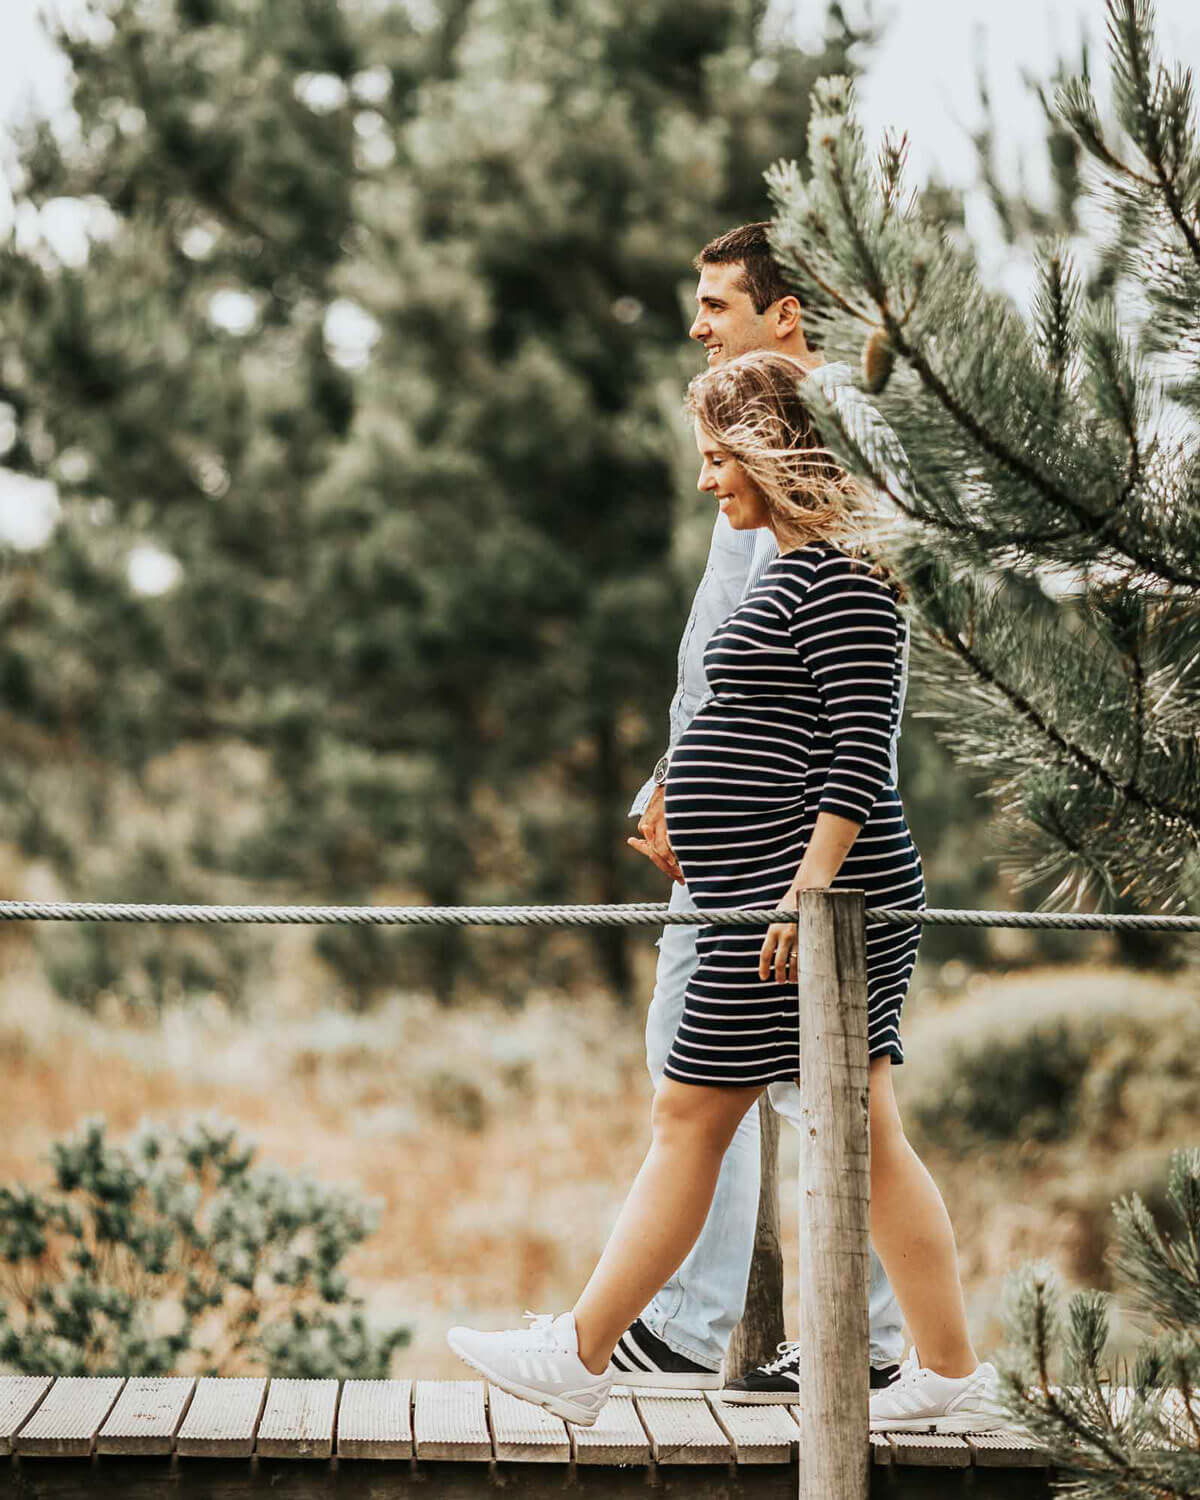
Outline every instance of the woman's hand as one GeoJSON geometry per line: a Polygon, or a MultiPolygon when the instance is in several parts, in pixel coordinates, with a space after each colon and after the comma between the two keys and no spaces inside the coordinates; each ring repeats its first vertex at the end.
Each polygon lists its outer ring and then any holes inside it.
{"type": "MultiPolygon", "coordinates": [[[[797,981],[797,923],[776,923],[769,927],[760,953],[759,966],[759,979],[781,983],[797,981]]],[[[798,875],[777,905],[778,910],[798,911],[800,890],[827,888],[817,882],[798,875]]]]}

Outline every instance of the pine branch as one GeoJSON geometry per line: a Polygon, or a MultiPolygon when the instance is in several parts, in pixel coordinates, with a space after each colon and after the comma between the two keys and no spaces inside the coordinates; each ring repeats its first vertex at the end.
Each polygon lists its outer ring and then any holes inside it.
{"type": "Polygon", "coordinates": [[[1110,325],[1107,315],[1111,313],[1111,305],[1107,304],[1088,329],[1085,342],[1099,363],[1106,380],[1099,385],[1099,397],[1115,396],[1116,416],[1125,434],[1128,453],[1125,478],[1122,489],[1098,527],[1092,533],[1092,540],[1098,543],[1106,531],[1111,528],[1135,493],[1142,473],[1142,459],[1137,422],[1136,397],[1129,392],[1121,365],[1119,340],[1114,319],[1110,325]]]}
{"type": "MultiPolygon", "coordinates": [[[[1035,1352],[1039,1389],[1046,1410],[1071,1437],[1081,1444],[1099,1448],[1102,1454],[1116,1467],[1128,1470],[1130,1466],[1126,1455],[1102,1434],[1098,1436],[1081,1421],[1071,1409],[1058,1398],[1050,1382],[1049,1373],[1050,1341],[1048,1336],[1050,1321],[1044,1311],[1044,1288],[1040,1284],[1036,1289],[1039,1314],[1035,1322],[1035,1352]]],[[[1085,1472],[1104,1472],[1085,1462],[1080,1455],[1085,1472]]]]}
{"type": "Polygon", "coordinates": [[[1168,169],[1160,123],[1161,99],[1154,97],[1156,91],[1150,76],[1152,58],[1149,39],[1154,29],[1154,8],[1145,0],[1108,0],[1108,29],[1114,45],[1114,72],[1118,87],[1126,102],[1135,127],[1134,139],[1154,170],[1154,184],[1181,234],[1194,261],[1200,267],[1200,236],[1183,208],[1174,176],[1168,169]]]}
{"type": "Polygon", "coordinates": [[[946,535],[971,544],[972,551],[1025,547],[1037,549],[1048,543],[1078,535],[1073,529],[1039,530],[985,530],[978,520],[957,521],[945,515],[921,481],[910,469],[889,428],[866,401],[856,402],[852,408],[855,417],[863,416],[852,431],[846,415],[846,406],[839,402],[829,403],[819,391],[806,398],[817,414],[819,427],[823,417],[832,417],[833,431],[844,440],[854,469],[908,518],[930,531],[946,535]],[[893,472],[879,466],[885,460],[903,467],[902,488],[893,483],[893,472]],[[884,446],[891,450],[885,454],[878,443],[870,441],[869,424],[878,426],[884,446]],[[925,510],[915,508],[904,489],[926,502],[925,510]]]}
{"type": "Polygon", "coordinates": [[[884,136],[879,159],[879,173],[881,193],[883,204],[883,219],[885,223],[899,207],[902,180],[909,150],[909,138],[906,131],[897,139],[889,130],[884,136]]]}
{"type": "Polygon", "coordinates": [[[1103,1487],[1095,1493],[1117,1493],[1131,1497],[1168,1496],[1186,1500],[1195,1493],[1187,1474],[1178,1480],[1145,1454],[1142,1417],[1145,1402],[1119,1417],[1099,1378],[1102,1325],[1095,1298],[1072,1298],[1072,1318],[1077,1348],[1084,1361],[1084,1406],[1078,1406],[1071,1387],[1056,1388],[1051,1381],[1049,1363],[1057,1328],[1056,1302],[1044,1272],[1027,1270],[1019,1283],[1014,1312],[1010,1316],[1021,1339],[1020,1349],[999,1362],[1010,1411],[1051,1453],[1054,1462],[1065,1474],[1082,1476],[1103,1487]]]}
{"type": "Polygon", "coordinates": [[[1079,294],[1071,260],[1064,247],[1056,246],[1038,260],[1039,285],[1034,304],[1035,327],[1043,349],[1044,362],[1053,379],[1051,420],[1056,423],[1060,420],[1063,408],[1068,370],[1074,345],[1073,328],[1079,294]]]}
{"type": "Polygon", "coordinates": [[[1071,79],[1058,88],[1055,101],[1060,117],[1091,153],[1116,175],[1151,192],[1155,187],[1154,181],[1141,175],[1128,163],[1116,155],[1104,136],[1094,98],[1086,80],[1071,79]]]}
{"type": "MultiPolygon", "coordinates": [[[[828,137],[824,143],[831,179],[837,191],[839,206],[862,274],[864,288],[874,302],[896,354],[903,356],[949,417],[982,451],[1036,492],[1046,502],[1068,512],[1079,522],[1081,533],[1098,537],[1109,527],[1130,493],[1128,474],[1117,502],[1103,518],[1093,515],[1070,494],[992,432],[958,400],[931,365],[923,350],[905,335],[905,320],[897,316],[890,304],[882,271],[875,261],[860,227],[833,139],[828,137]]],[[[1200,588],[1200,574],[1190,574],[1158,558],[1123,536],[1116,536],[1113,545],[1150,576],[1187,588],[1200,588]]]]}
{"type": "Polygon", "coordinates": [[[963,640],[944,610],[939,596],[933,590],[921,590],[920,604],[924,618],[935,626],[939,643],[966,665],[976,680],[1002,695],[1018,716],[1061,755],[1126,801],[1173,824],[1189,830],[1200,840],[1200,817],[1187,808],[1177,807],[1144,790],[1131,779],[1120,781],[1082,745],[1068,739],[1016,686],[1002,678],[978,653],[963,640]]]}
{"type": "Polygon", "coordinates": [[[1197,1410],[1197,1404],[1200,1400],[1200,1393],[1194,1390],[1190,1377],[1190,1369],[1186,1361],[1178,1361],[1176,1369],[1176,1383],[1180,1391],[1189,1423],[1198,1448],[1200,1450],[1200,1414],[1197,1410]]]}

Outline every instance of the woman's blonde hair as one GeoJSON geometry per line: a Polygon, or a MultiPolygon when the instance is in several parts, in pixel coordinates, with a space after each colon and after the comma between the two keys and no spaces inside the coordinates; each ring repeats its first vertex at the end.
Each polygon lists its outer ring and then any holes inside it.
{"type": "Polygon", "coordinates": [[[751,351],[697,375],[688,386],[685,407],[712,441],[735,458],[764,500],[778,536],[789,548],[824,539],[869,564],[871,574],[881,577],[903,598],[903,590],[887,567],[868,555],[868,542],[878,533],[879,521],[864,491],[823,446],[818,430],[798,391],[809,372],[796,358],[777,352],[751,351]]]}

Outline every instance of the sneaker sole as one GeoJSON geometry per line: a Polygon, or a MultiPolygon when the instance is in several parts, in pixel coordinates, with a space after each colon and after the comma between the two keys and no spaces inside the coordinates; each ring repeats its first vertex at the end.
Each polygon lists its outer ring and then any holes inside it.
{"type": "Polygon", "coordinates": [[[720,1399],[731,1404],[800,1404],[800,1395],[798,1391],[794,1393],[780,1392],[764,1392],[746,1391],[727,1388],[721,1391],[720,1399]]]}
{"type": "Polygon", "coordinates": [[[575,1403],[547,1392],[524,1386],[506,1377],[500,1376],[462,1348],[448,1336],[447,1341],[453,1352],[467,1365],[485,1377],[487,1381],[505,1392],[549,1411],[563,1420],[579,1426],[589,1427],[595,1424],[599,1413],[589,1411],[575,1403]]]}
{"type": "Polygon", "coordinates": [[[959,1435],[988,1432],[1007,1427],[1008,1418],[998,1416],[972,1415],[880,1420],[871,1419],[869,1425],[870,1432],[900,1432],[929,1433],[939,1435],[959,1435]]]}
{"type": "Polygon", "coordinates": [[[676,1390],[717,1390],[721,1388],[721,1376],[717,1371],[706,1375],[678,1373],[656,1373],[619,1370],[613,1367],[613,1387],[620,1385],[635,1390],[671,1389],[676,1390]]]}

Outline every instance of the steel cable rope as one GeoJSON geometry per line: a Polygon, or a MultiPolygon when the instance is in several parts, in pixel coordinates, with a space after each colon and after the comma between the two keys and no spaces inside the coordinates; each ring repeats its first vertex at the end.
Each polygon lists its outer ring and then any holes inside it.
{"type": "MultiPolygon", "coordinates": [[[[0,921],[76,921],[187,924],[287,924],[487,926],[593,926],[626,927],[670,925],[745,926],[797,921],[796,912],[761,908],[679,913],[659,904],[524,906],[437,906],[229,905],[14,901],[0,901],[0,921]]],[[[1200,916],[1087,913],[1022,912],[932,908],[920,909],[866,908],[866,924],[980,926],[1100,930],[1200,931],[1200,916]]]]}

